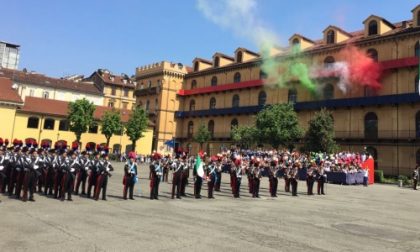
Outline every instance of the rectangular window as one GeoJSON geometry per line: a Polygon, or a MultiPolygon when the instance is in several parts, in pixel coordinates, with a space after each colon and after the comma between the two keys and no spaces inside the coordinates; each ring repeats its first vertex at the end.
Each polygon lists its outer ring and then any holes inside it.
{"type": "Polygon", "coordinates": [[[68,131],[69,129],[69,124],[67,120],[60,120],[59,127],[59,131],[68,131]]]}
{"type": "Polygon", "coordinates": [[[54,128],[55,120],[50,118],[46,118],[44,122],[44,126],[43,128],[47,130],[53,130],[54,128]]]}
{"type": "Polygon", "coordinates": [[[128,97],[129,95],[129,91],[126,87],[124,90],[124,97],[128,97]]]}
{"type": "Polygon", "coordinates": [[[108,102],[108,106],[109,108],[113,108],[114,107],[114,103],[112,102],[108,102]]]}
{"type": "Polygon", "coordinates": [[[90,127],[89,128],[89,133],[93,133],[96,134],[98,133],[98,125],[99,124],[95,123],[90,127]]]}
{"type": "Polygon", "coordinates": [[[49,99],[49,92],[48,91],[44,91],[43,94],[43,98],[45,99],[49,99]]]}
{"type": "Polygon", "coordinates": [[[117,88],[113,87],[112,86],[111,95],[115,96],[116,94],[116,89],[117,88]]]}
{"type": "Polygon", "coordinates": [[[30,97],[34,97],[35,91],[36,90],[30,89],[29,95],[30,97]]]}
{"type": "Polygon", "coordinates": [[[35,117],[29,117],[28,120],[27,124],[27,128],[30,128],[37,129],[39,124],[39,118],[35,117]]]}

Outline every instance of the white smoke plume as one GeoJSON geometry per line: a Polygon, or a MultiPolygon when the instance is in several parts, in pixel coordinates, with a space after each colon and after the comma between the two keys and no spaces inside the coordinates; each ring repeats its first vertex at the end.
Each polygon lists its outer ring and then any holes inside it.
{"type": "Polygon", "coordinates": [[[337,85],[340,90],[345,94],[346,94],[351,87],[350,82],[350,72],[349,67],[347,62],[336,62],[334,63],[328,64],[328,66],[322,68],[315,71],[316,72],[312,75],[316,78],[317,77],[325,78],[330,77],[336,77],[339,79],[337,85]]]}
{"type": "Polygon", "coordinates": [[[263,23],[256,13],[258,8],[256,0],[197,0],[197,7],[204,15],[207,18],[216,24],[235,33],[237,35],[249,39],[259,47],[267,45],[274,45],[278,40],[279,42],[277,35],[269,29],[263,23]]]}

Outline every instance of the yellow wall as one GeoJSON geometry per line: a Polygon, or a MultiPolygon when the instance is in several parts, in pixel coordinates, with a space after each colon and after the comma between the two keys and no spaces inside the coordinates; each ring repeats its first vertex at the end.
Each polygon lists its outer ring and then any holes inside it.
{"type": "Polygon", "coordinates": [[[114,100],[114,108],[119,109],[123,109],[123,102],[127,103],[127,108],[125,109],[131,110],[135,104],[134,91],[133,89],[129,89],[128,96],[124,96],[124,88],[120,87],[115,87],[116,93],[115,91],[115,95],[112,95],[112,86],[108,86],[110,85],[104,87],[104,101],[103,106],[107,106],[108,108],[110,100],[114,100]]]}
{"type": "MultiPolygon", "coordinates": [[[[41,115],[32,115],[40,119],[37,129],[27,128],[28,119],[31,115],[25,113],[17,112],[14,125],[14,133],[12,139],[17,138],[23,141],[27,138],[35,138],[39,144],[42,140],[47,139],[51,140],[53,144],[59,140],[63,140],[67,141],[69,145],[75,140],[75,136],[73,132],[67,131],[59,131],[59,121],[65,118],[53,117],[41,115]],[[51,118],[55,120],[54,130],[43,129],[45,118],[51,118]]],[[[137,147],[136,148],[137,153],[142,154],[150,154],[152,142],[153,130],[150,129],[144,133],[145,136],[136,142],[137,147]]],[[[83,133],[81,140],[83,149],[88,142],[93,142],[97,144],[106,143],[106,139],[104,135],[101,134],[101,127],[99,125],[97,134],[89,133],[83,133]]],[[[111,139],[109,146],[111,152],[114,144],[121,144],[122,148],[122,152],[126,150],[126,146],[132,144],[128,137],[124,134],[123,136],[114,135],[111,139]]],[[[13,117],[9,120],[13,122],[13,117]]]]}
{"type": "Polygon", "coordinates": [[[0,105],[1,126],[0,127],[0,137],[4,139],[8,139],[10,143],[13,141],[13,123],[15,115],[16,109],[15,107],[10,106],[0,105]]]}

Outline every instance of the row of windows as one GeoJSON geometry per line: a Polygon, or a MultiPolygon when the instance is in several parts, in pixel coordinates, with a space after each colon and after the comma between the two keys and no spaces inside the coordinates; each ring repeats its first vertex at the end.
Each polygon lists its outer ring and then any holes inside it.
{"type": "MultiPolygon", "coordinates": [[[[265,91],[261,91],[259,94],[258,99],[258,106],[263,106],[266,104],[267,96],[266,92],[265,91]]],[[[235,108],[240,106],[240,99],[239,95],[235,94],[232,98],[232,108],[235,108]]],[[[215,109],[216,107],[216,98],[212,97],[210,100],[209,105],[209,109],[215,109]]],[[[189,106],[189,111],[194,111],[195,109],[195,100],[191,100],[189,106]]]]}
{"type": "MultiPolygon", "coordinates": [[[[192,138],[194,135],[194,123],[191,121],[188,122],[187,136],[188,138],[192,138]]],[[[214,130],[215,124],[213,120],[210,120],[208,123],[207,128],[210,133],[211,137],[214,137],[214,130]]],[[[231,119],[231,125],[230,129],[232,130],[234,127],[238,127],[239,124],[237,119],[235,117],[232,121],[231,119]]]]}
{"type": "MultiPolygon", "coordinates": [[[[378,33],[378,22],[375,20],[373,20],[369,22],[368,27],[368,36],[377,35],[378,33]]],[[[334,44],[336,41],[336,32],[333,30],[329,30],[327,33],[326,39],[326,43],[329,44],[334,44]]],[[[295,43],[295,41],[292,42],[295,43]]],[[[299,43],[298,41],[297,43],[299,43]]]]}
{"type": "MultiPolygon", "coordinates": [[[[123,88],[123,95],[124,97],[128,97],[129,95],[129,89],[125,88],[123,88]]],[[[116,87],[112,87],[111,90],[111,95],[116,96],[117,90],[117,88],[116,87]]],[[[133,93],[133,97],[135,97],[134,92],[133,93]]]]}
{"type": "MultiPolygon", "coordinates": [[[[36,129],[40,128],[39,127],[40,119],[37,117],[29,117],[27,123],[27,128],[36,129]]],[[[51,118],[45,118],[43,128],[45,130],[54,130],[55,126],[55,120],[51,118]]],[[[64,120],[59,120],[59,131],[69,131],[69,123],[67,120],[63,119],[64,120]]],[[[98,133],[98,124],[96,123],[90,127],[88,131],[90,133],[98,133]]]]}
{"type": "MultiPolygon", "coordinates": [[[[237,71],[234,75],[233,79],[233,83],[237,83],[241,82],[241,74],[238,72],[237,71]]],[[[218,78],[215,76],[214,75],[211,79],[211,83],[210,81],[211,86],[217,86],[218,84],[218,78]]],[[[267,78],[267,74],[262,71],[260,71],[259,78],[261,79],[265,79],[267,78]]],[[[197,88],[197,82],[196,80],[192,80],[191,85],[191,89],[193,89],[197,88]]]]}
{"type": "MultiPolygon", "coordinates": [[[[144,107],[145,111],[149,111],[150,109],[150,100],[146,100],[145,109],[144,107]]],[[[159,102],[157,97],[155,100],[155,110],[158,110],[159,108],[159,102]]],[[[143,106],[142,100],[141,102],[140,100],[138,106],[141,107],[143,106]]]]}
{"type": "MultiPolygon", "coordinates": [[[[243,61],[243,53],[242,51],[238,51],[236,54],[236,62],[238,63],[242,63],[243,61]]],[[[220,67],[220,57],[218,56],[217,55],[214,59],[213,65],[215,68],[220,67]]],[[[195,62],[194,65],[194,72],[200,71],[199,70],[199,62],[195,62]]]]}
{"type": "MultiPolygon", "coordinates": [[[[364,137],[367,139],[377,139],[378,137],[378,117],[376,113],[372,112],[369,112],[365,114],[364,121],[364,137]]],[[[420,137],[420,110],[416,115],[415,117],[416,129],[416,137],[420,137]]],[[[194,123],[191,121],[189,121],[188,126],[188,131],[187,129],[188,137],[191,138],[194,134],[194,123]]],[[[215,125],[213,120],[208,121],[208,130],[211,134],[213,138],[214,136],[214,125],[215,125]]],[[[231,121],[231,131],[233,128],[238,126],[238,121],[236,118],[231,121]]]]}

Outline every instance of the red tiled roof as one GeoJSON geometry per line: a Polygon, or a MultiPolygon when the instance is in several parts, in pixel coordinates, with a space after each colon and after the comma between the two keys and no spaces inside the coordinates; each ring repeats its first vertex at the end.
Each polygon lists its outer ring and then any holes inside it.
{"type": "Polygon", "coordinates": [[[0,68],[0,77],[6,77],[11,79],[14,81],[24,84],[29,84],[38,86],[42,86],[57,89],[68,90],[83,93],[101,96],[103,94],[93,85],[88,83],[80,82],[75,82],[68,80],[49,77],[38,73],[33,73],[10,69],[0,68]]]}
{"type": "Polygon", "coordinates": [[[101,78],[103,82],[108,84],[120,86],[125,87],[132,89],[135,89],[135,85],[131,80],[131,79],[124,78],[124,76],[118,75],[114,75],[108,72],[102,72],[96,71],[95,73],[101,78]],[[127,82],[125,83],[124,84],[124,79],[127,82]]]}
{"type": "Polygon", "coordinates": [[[12,82],[9,78],[1,77],[0,78],[0,101],[2,102],[6,102],[22,104],[23,102],[17,91],[18,90],[13,89],[12,87],[13,83],[12,82]]]}
{"type": "MultiPolygon", "coordinates": [[[[24,105],[19,111],[30,113],[40,114],[61,117],[67,117],[68,113],[68,102],[56,100],[39,98],[35,97],[26,97],[24,105]]],[[[114,110],[112,108],[101,106],[96,106],[96,109],[94,113],[94,118],[99,121],[105,113],[105,112],[114,110]]],[[[131,113],[131,110],[115,110],[121,112],[121,119],[123,122],[127,122],[131,113]]],[[[150,121],[148,125],[153,125],[150,121]]]]}

